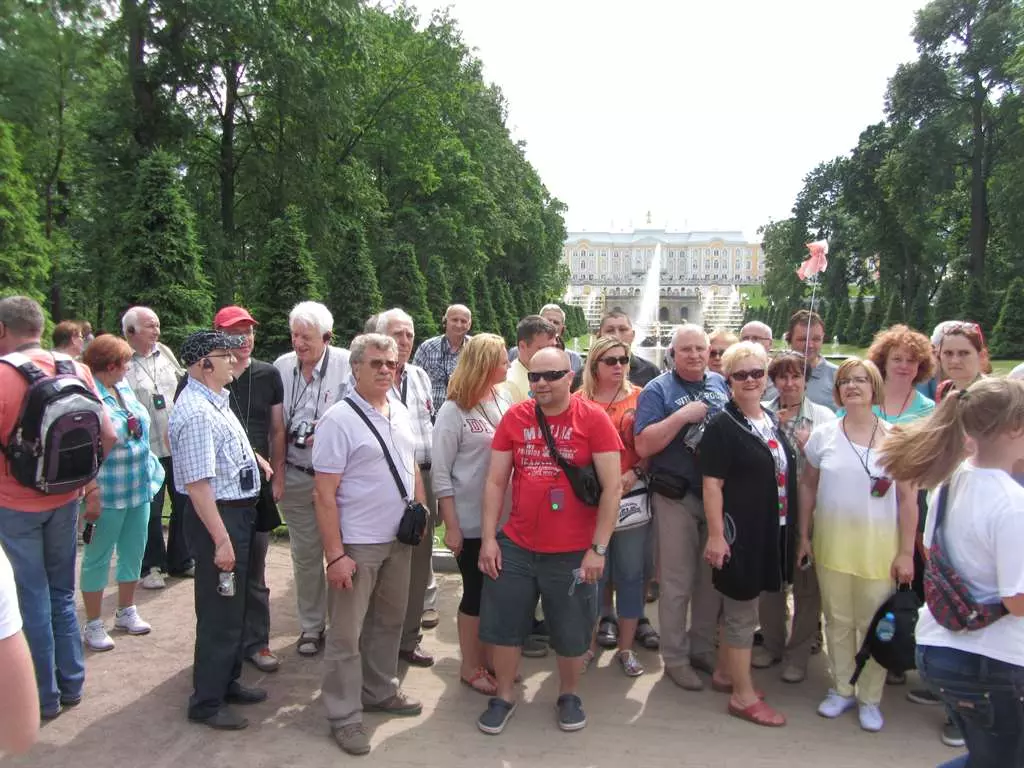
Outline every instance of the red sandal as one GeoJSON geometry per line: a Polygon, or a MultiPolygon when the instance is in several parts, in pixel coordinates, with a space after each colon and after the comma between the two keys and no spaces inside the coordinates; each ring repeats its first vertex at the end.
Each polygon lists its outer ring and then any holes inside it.
{"type": "Polygon", "coordinates": [[[730,701],[728,708],[729,714],[740,719],[765,727],[781,727],[786,725],[786,720],[784,716],[761,699],[748,707],[744,708],[735,705],[730,701]]]}
{"type": "Polygon", "coordinates": [[[486,669],[482,667],[478,667],[468,679],[460,677],[460,681],[468,687],[481,694],[488,696],[495,696],[497,693],[497,685],[496,681],[486,669]]]}

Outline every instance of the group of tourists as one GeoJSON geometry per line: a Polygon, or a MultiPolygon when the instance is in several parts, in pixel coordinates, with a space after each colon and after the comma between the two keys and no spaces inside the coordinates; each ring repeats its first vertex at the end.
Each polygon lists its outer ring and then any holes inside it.
{"type": "Polygon", "coordinates": [[[954,633],[925,606],[918,629],[918,666],[928,689],[909,693],[913,701],[946,705],[945,743],[968,747],[961,765],[1022,765],[1021,696],[1024,683],[1024,563],[1014,554],[1024,542],[1024,493],[1011,474],[1024,455],[1024,381],[993,377],[981,329],[971,322],[943,321],[930,338],[901,324],[879,332],[865,358],[824,359],[825,324],[813,310],[795,312],[776,350],[773,329],[755,321],[736,334],[684,324],[674,330],[664,371],[635,353],[633,324],[623,312],[606,313],[585,359],[564,348],[564,312],[554,304],[519,321],[515,348],[493,333],[472,334],[472,313],[460,304],[446,309],[442,334],[416,345],[414,320],[399,307],[374,316],[346,350],[333,344],[333,316],[323,304],[302,301],[289,314],[292,350],[271,364],[252,358],[258,321],[242,306],[225,306],[175,354],[160,342],[160,319],[150,307],[133,307],[123,315],[121,336],[62,329],[63,350],[42,350],[43,313],[31,298],[0,299],[0,417],[0,442],[15,430],[30,386],[17,367],[26,359],[46,377],[78,376],[100,405],[95,440],[103,461],[94,477],[68,491],[27,487],[6,460],[0,470],[0,541],[13,568],[21,621],[0,619],[9,636],[23,626],[35,673],[39,714],[50,719],[83,700],[84,648],[114,650],[101,605],[113,554],[117,550],[115,633],[140,636],[152,631],[135,606],[135,588],[160,589],[168,578],[193,578],[197,626],[189,720],[223,730],[248,726],[235,706],[262,702],[268,692],[239,682],[243,662],[271,673],[283,662],[270,648],[270,604],[265,572],[270,531],[287,522],[297,604],[296,652],[324,658],[323,702],[334,740],[350,755],[371,750],[363,712],[418,716],[423,705],[399,687],[398,664],[433,665],[422,631],[439,623],[431,546],[439,522],[463,580],[457,618],[461,683],[488,699],[476,726],[487,734],[501,734],[517,708],[520,656],[554,653],[558,669],[557,725],[567,732],[586,727],[580,682],[605,647],[629,678],[646,673],[640,649],[660,650],[665,676],[683,690],[722,692],[728,714],[760,726],[781,727],[787,720],[756,687],[752,669],[776,668],[785,683],[803,683],[810,657],[825,648],[832,680],[816,711],[830,719],[855,709],[864,731],[883,729],[882,692],[906,680],[871,661],[860,672],[857,655],[879,607],[903,584],[920,592],[941,524],[943,557],[994,616],[987,625],[954,633]],[[76,523],[85,520],[80,582],[87,620],[81,631],[75,612],[76,523]],[[164,498],[171,500],[167,542],[163,535],[164,498]],[[645,614],[656,600],[657,630],[645,614]]]}

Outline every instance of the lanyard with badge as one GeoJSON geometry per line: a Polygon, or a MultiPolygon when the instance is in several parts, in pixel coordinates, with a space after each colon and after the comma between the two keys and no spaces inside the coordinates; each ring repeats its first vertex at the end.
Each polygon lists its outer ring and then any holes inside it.
{"type": "Polygon", "coordinates": [[[152,353],[153,365],[152,373],[144,362],[146,358],[138,355],[138,365],[154,385],[154,392],[152,393],[151,400],[155,410],[162,410],[166,408],[166,398],[160,391],[160,386],[157,379],[158,368],[157,357],[160,353],[159,348],[152,353]]]}

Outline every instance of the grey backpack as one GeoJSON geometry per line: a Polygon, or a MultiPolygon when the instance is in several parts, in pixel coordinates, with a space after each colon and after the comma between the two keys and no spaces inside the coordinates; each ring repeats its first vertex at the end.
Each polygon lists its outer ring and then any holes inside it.
{"type": "Polygon", "coordinates": [[[15,352],[0,358],[0,362],[14,367],[25,379],[28,385],[18,418],[5,445],[0,446],[8,462],[11,475],[22,485],[45,494],[61,494],[78,489],[94,479],[104,458],[100,431],[105,408],[92,389],[78,376],[73,359],[54,352],[55,374],[51,376],[42,371],[27,355],[15,352]]]}

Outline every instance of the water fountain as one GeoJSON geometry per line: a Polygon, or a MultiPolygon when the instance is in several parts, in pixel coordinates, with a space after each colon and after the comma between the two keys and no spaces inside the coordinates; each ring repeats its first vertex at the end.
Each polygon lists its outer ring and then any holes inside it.
{"type": "Polygon", "coordinates": [[[657,318],[660,301],[661,245],[657,244],[645,277],[645,282],[642,290],[640,306],[637,315],[634,319],[635,336],[633,346],[633,352],[661,368],[666,347],[664,343],[662,325],[657,318]]]}

